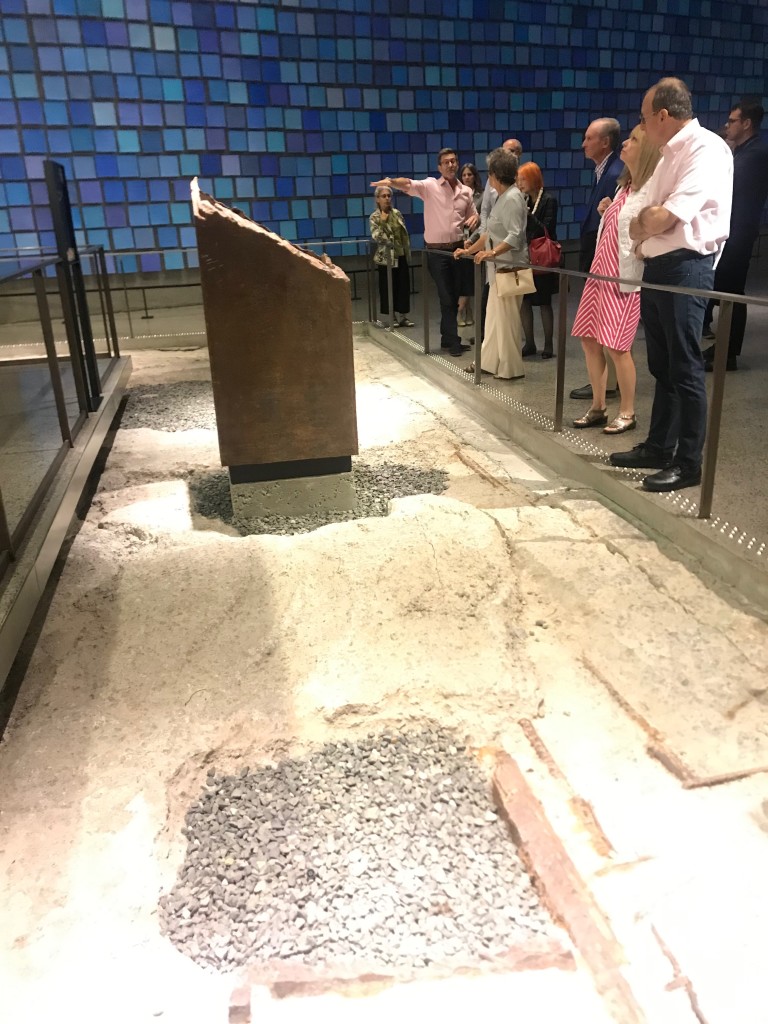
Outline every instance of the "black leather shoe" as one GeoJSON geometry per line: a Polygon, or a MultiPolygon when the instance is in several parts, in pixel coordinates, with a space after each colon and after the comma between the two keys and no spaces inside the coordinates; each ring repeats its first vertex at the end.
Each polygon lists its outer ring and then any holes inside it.
{"type": "Polygon", "coordinates": [[[702,357],[705,362],[710,362],[714,360],[715,349],[715,345],[711,345],[702,351],[702,357]]]}
{"type": "Polygon", "coordinates": [[[456,348],[451,348],[449,352],[450,356],[459,357],[464,353],[470,350],[470,346],[462,344],[456,348]]]}
{"type": "Polygon", "coordinates": [[[647,468],[665,470],[671,466],[671,457],[660,454],[655,450],[647,448],[645,443],[634,446],[630,451],[612,453],[609,458],[610,464],[623,468],[647,468]]]}
{"type": "MultiPolygon", "coordinates": [[[[583,399],[585,400],[592,399],[593,393],[591,384],[587,384],[583,387],[573,389],[570,393],[570,398],[575,399],[583,399]]],[[[618,396],[618,388],[606,390],[606,397],[610,398],[618,396]]]]}
{"type": "Polygon", "coordinates": [[[654,474],[645,477],[642,482],[643,489],[653,492],[665,492],[677,490],[688,487],[697,486],[701,483],[701,469],[691,470],[682,468],[676,465],[672,465],[654,474]]]}
{"type": "MultiPolygon", "coordinates": [[[[736,356],[728,356],[726,363],[726,371],[731,372],[736,371],[738,368],[736,356]]],[[[705,372],[713,372],[714,366],[714,361],[708,358],[705,362],[705,372]]]]}
{"type": "Polygon", "coordinates": [[[537,351],[535,343],[529,344],[527,343],[523,346],[521,354],[523,358],[534,356],[536,355],[537,351]]]}

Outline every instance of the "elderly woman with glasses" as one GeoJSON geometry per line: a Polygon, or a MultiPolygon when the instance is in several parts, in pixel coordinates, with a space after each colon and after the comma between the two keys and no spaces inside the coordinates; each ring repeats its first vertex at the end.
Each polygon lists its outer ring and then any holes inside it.
{"type": "MultiPolygon", "coordinates": [[[[512,153],[500,148],[489,154],[487,165],[489,183],[497,192],[498,198],[488,219],[486,232],[468,249],[457,249],[453,256],[458,259],[466,253],[475,255],[475,263],[489,262],[489,296],[486,317],[485,334],[480,354],[481,370],[492,374],[498,379],[520,380],[524,375],[521,349],[522,327],[520,310],[521,296],[499,297],[497,285],[497,272],[513,268],[526,268],[530,266],[526,236],[527,214],[526,202],[516,184],[518,160],[512,153]]],[[[467,372],[474,372],[474,365],[466,368],[467,372]]]]}
{"type": "Polygon", "coordinates": [[[415,325],[407,316],[410,310],[410,238],[401,213],[392,206],[392,189],[383,185],[375,188],[374,196],[377,208],[370,216],[369,220],[372,239],[376,244],[373,259],[378,268],[380,302],[379,307],[381,316],[389,315],[388,268],[392,266],[392,289],[395,324],[402,327],[410,327],[415,325]]]}

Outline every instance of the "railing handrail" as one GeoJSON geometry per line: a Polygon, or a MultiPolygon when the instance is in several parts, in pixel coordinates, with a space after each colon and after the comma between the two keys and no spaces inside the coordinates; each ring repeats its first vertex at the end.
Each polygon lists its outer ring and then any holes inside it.
{"type": "MultiPolygon", "coordinates": [[[[703,297],[709,300],[714,299],[768,307],[768,298],[716,291],[647,283],[641,280],[571,270],[564,268],[546,267],[531,263],[527,269],[581,279],[591,279],[628,285],[638,289],[642,288],[678,294],[703,297]]],[[[446,250],[426,250],[416,249],[411,252],[427,252],[453,259],[454,255],[446,250]]],[[[474,259],[474,254],[461,254],[461,259],[474,259]]],[[[498,262],[493,257],[484,262],[498,262]]]]}

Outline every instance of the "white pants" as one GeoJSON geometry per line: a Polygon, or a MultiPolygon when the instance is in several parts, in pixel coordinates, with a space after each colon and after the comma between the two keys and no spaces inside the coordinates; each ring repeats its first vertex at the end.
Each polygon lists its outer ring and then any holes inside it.
{"type": "Polygon", "coordinates": [[[481,351],[481,369],[500,378],[516,378],[524,375],[524,366],[522,356],[522,325],[520,311],[523,296],[515,296],[502,299],[498,296],[496,280],[490,283],[485,325],[485,333],[481,351]]]}

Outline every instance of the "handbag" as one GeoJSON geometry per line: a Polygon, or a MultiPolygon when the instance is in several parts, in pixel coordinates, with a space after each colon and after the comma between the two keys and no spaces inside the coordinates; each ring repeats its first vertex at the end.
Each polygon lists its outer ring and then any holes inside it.
{"type": "MultiPolygon", "coordinates": [[[[543,236],[532,239],[529,244],[529,254],[532,263],[541,267],[560,267],[562,258],[562,248],[559,242],[551,239],[545,227],[543,236]]],[[[542,272],[534,270],[533,274],[542,272]]]]}
{"type": "Polygon", "coordinates": [[[515,297],[535,292],[536,288],[533,278],[533,272],[528,268],[496,268],[496,281],[497,295],[501,298],[515,297]]]}
{"type": "MultiPolygon", "coordinates": [[[[562,263],[562,246],[550,237],[546,227],[534,218],[543,194],[543,189],[540,189],[533,207],[529,213],[529,223],[534,220],[536,225],[542,227],[545,235],[531,239],[529,243],[529,254],[532,263],[541,267],[560,267],[562,263]]],[[[534,270],[534,274],[542,272],[534,270]]]]}

